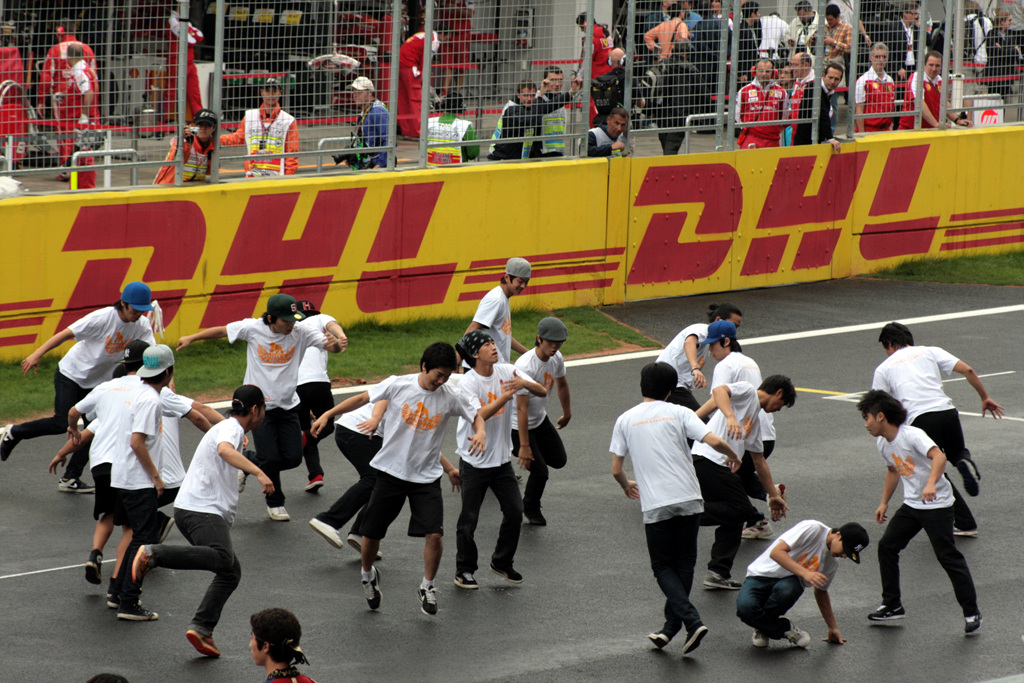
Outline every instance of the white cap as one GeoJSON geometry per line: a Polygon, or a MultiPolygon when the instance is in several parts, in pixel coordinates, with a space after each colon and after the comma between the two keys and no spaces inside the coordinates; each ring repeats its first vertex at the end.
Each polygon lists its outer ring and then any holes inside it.
{"type": "Polygon", "coordinates": [[[143,366],[137,372],[138,376],[144,378],[156,376],[174,365],[174,356],[172,350],[166,345],[161,344],[149,346],[144,352],[142,358],[143,366]]]}
{"type": "Polygon", "coordinates": [[[364,76],[360,76],[353,80],[349,87],[354,90],[361,91],[374,91],[374,84],[370,79],[364,76]]]}

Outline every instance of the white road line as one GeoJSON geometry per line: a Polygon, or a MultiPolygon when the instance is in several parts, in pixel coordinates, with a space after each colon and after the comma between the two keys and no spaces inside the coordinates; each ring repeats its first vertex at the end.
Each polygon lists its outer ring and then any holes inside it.
{"type": "MultiPolygon", "coordinates": [[[[1015,374],[1016,371],[1004,371],[1002,372],[991,373],[979,375],[978,374],[979,378],[983,378],[1006,375],[1015,374]]],[[[966,381],[966,377],[959,377],[957,378],[943,380],[943,383],[957,382],[962,381],[966,381]]]]}
{"type": "MultiPolygon", "coordinates": [[[[85,568],[85,563],[79,564],[31,571],[0,576],[0,580],[35,575],[63,570],[85,568]]],[[[116,562],[115,558],[101,562],[104,564],[108,564],[116,562]]]]}

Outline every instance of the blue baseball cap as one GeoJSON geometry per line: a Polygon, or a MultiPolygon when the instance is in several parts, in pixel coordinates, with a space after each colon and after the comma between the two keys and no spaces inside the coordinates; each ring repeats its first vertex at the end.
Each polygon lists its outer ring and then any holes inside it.
{"type": "Polygon", "coordinates": [[[711,344],[726,338],[731,338],[735,339],[737,336],[737,329],[733,322],[725,320],[719,320],[710,324],[708,328],[708,335],[704,341],[699,342],[699,345],[706,345],[711,344]]]}
{"type": "Polygon", "coordinates": [[[153,310],[151,291],[147,285],[141,282],[132,282],[125,286],[120,299],[136,310],[141,311],[148,311],[153,310]]]}

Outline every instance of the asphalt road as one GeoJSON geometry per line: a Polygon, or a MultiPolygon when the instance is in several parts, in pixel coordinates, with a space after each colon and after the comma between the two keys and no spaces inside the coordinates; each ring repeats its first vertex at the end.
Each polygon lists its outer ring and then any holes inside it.
{"type": "MultiPolygon", "coordinates": [[[[1020,304],[1020,289],[853,280],[613,306],[606,312],[663,342],[702,316],[708,302],[732,301],[746,314],[740,332],[745,352],[758,361],[764,374],[787,373],[801,390],[796,405],[777,416],[778,442],[770,462],[776,480],[787,485],[792,513],[777,529],[810,517],[835,525],[859,520],[873,537],[860,566],[844,560],[830,594],[846,646],[824,644],[825,627],[808,593],[790,614],[814,639],[806,650],[775,642],[765,651],[750,646],[750,630],[735,617],[735,593],[706,591],[699,586],[712,535],[703,531],[693,600],[711,631],[698,650],[683,658],[679,641],[653,651],[645,635],[661,626],[663,600],[649,569],[638,502],[627,500],[611,477],[608,444],[615,417],[640,400],[638,373],[651,354],[588,361],[569,368],[575,417],[563,433],[570,458],[567,468],[553,473],[545,498],[546,528],[524,527],[515,565],[527,580],[517,587],[486,571],[478,573],[481,590],[469,592],[454,588],[454,528],[460,505],[457,494],[445,495],[448,542],[439,577],[439,615],[423,616],[415,596],[422,570],[422,542],[403,536],[407,513],[397,519],[383,545],[383,607],[368,612],[360,588],[356,552],[331,548],[305,524],[356,478],[331,441],[322,445],[328,484],[319,495],[303,494],[304,470],[288,471],[283,477],[291,523],[270,522],[257,491],[245,491],[232,535],[243,569],[243,581],[227,606],[214,637],[225,655],[214,661],[197,656],[183,636],[211,575],[162,569],[147,576],[142,602],[162,615],[153,623],[118,622],[104,603],[104,586],[91,586],[82,577],[92,534],[91,497],[59,494],[45,464],[61,443],[59,437],[23,442],[0,470],[0,589],[6,607],[0,616],[0,680],[83,681],[99,671],[117,671],[133,681],[262,681],[248,654],[248,615],[267,606],[283,606],[296,611],[304,627],[303,647],[313,663],[304,670],[321,683],[346,680],[427,681],[746,681],[981,681],[1024,672],[1023,566],[1020,526],[1020,437],[1024,424],[1020,345],[1021,309],[979,316],[978,310],[1020,304]],[[982,471],[981,496],[970,501],[981,528],[978,538],[958,540],[974,575],[985,623],[977,637],[966,638],[951,588],[922,534],[903,553],[903,594],[908,616],[899,626],[870,626],[865,617],[880,600],[875,545],[882,531],[872,520],[886,471],[848,395],[869,388],[873,368],[885,357],[876,341],[881,322],[946,314],[950,319],[909,323],[919,343],[944,347],[973,366],[1012,419],[975,418],[980,402],[965,381],[945,385],[960,410],[967,441],[982,471]],[[868,328],[805,336],[802,332],[858,325],[868,328]]],[[[484,562],[496,536],[500,513],[489,498],[476,535],[484,562]]],[[[744,541],[733,576],[768,545],[763,541],[744,541]]],[[[181,447],[187,461],[198,440],[198,432],[184,423],[181,447]]],[[[173,531],[169,543],[185,542],[173,531]]]]}

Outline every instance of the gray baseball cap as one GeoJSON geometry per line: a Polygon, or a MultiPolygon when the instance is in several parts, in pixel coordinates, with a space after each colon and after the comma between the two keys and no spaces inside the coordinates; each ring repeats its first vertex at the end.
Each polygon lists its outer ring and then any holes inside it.
{"type": "Polygon", "coordinates": [[[543,340],[555,342],[563,342],[568,338],[567,328],[563,322],[557,318],[553,317],[546,317],[539,321],[538,328],[538,336],[543,340]]]}
{"type": "Polygon", "coordinates": [[[526,259],[519,257],[514,257],[509,259],[506,265],[505,272],[514,277],[519,277],[525,279],[530,279],[532,270],[531,265],[526,259]]]}
{"type": "Polygon", "coordinates": [[[144,378],[157,376],[165,370],[174,366],[175,360],[172,350],[167,345],[161,344],[149,346],[144,352],[142,359],[143,365],[137,372],[138,376],[144,378]]]}

